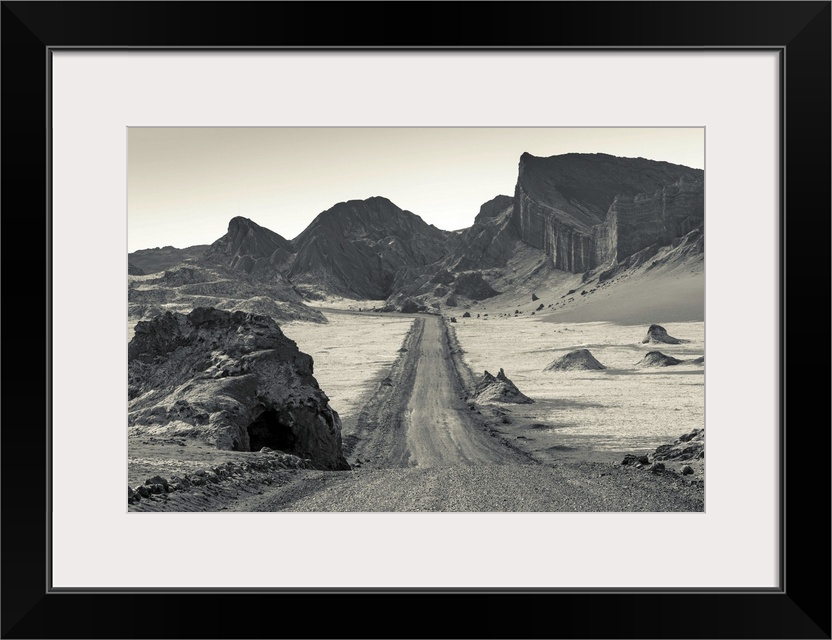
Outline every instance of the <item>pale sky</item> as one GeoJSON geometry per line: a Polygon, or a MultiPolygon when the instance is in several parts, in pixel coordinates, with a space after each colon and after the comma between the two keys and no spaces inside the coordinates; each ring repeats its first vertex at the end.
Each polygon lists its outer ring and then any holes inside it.
{"type": "Polygon", "coordinates": [[[292,240],[320,213],[339,202],[381,195],[439,228],[452,231],[470,226],[481,204],[499,194],[513,195],[520,155],[524,152],[543,157],[568,153],[596,153],[661,160],[702,169],[704,165],[704,128],[134,128],[128,129],[128,251],[170,245],[181,248],[212,242],[225,234],[230,218],[243,216],[292,240]]]}

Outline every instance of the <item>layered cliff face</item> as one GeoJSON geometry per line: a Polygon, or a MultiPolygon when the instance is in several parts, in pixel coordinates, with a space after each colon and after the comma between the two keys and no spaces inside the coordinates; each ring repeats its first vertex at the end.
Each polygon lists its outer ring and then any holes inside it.
{"type": "Polygon", "coordinates": [[[583,272],[605,263],[621,259],[657,242],[667,244],[674,238],[702,225],[704,221],[703,171],[668,163],[635,158],[619,158],[602,154],[568,154],[541,159],[525,153],[521,156],[513,206],[512,222],[520,240],[546,252],[555,268],[575,273],[583,272]]]}
{"type": "Polygon", "coordinates": [[[284,336],[277,324],[269,317],[239,312],[232,313],[211,308],[198,308],[187,315],[168,312],[148,322],[139,322],[128,350],[128,426],[138,434],[191,436],[214,443],[221,450],[257,450],[265,446],[312,460],[315,466],[325,469],[349,469],[341,451],[341,422],[313,375],[313,358],[299,350],[293,341],[284,336]]]}
{"type": "Polygon", "coordinates": [[[704,188],[702,179],[683,177],[677,182],[663,187],[651,193],[617,197],[610,208],[602,229],[598,233],[598,259],[600,263],[621,260],[652,244],[669,245],[673,240],[701,227],[704,221],[704,188]]]}
{"type": "Polygon", "coordinates": [[[293,242],[298,254],[288,272],[289,279],[304,290],[370,299],[384,299],[391,294],[396,274],[402,270],[417,269],[441,259],[446,254],[446,240],[450,234],[429,225],[413,213],[401,209],[385,198],[374,197],[366,200],[356,200],[340,203],[319,215],[293,242]]]}

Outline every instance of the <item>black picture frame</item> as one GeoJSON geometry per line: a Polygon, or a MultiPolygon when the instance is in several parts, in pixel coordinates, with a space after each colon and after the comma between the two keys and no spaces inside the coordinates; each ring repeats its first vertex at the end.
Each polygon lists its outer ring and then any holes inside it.
{"type": "MultiPolygon", "coordinates": [[[[2,517],[2,638],[202,637],[459,637],[830,638],[830,423],[825,384],[807,384],[820,350],[816,341],[829,325],[830,178],[830,2],[285,3],[281,2],[2,2],[2,152],[3,294],[2,517]],[[585,49],[658,50],[680,48],[702,50],[769,49],[779,51],[781,66],[781,129],[780,306],[781,536],[780,588],[770,590],[420,590],[194,591],[56,592],[49,587],[50,378],[50,217],[49,76],[51,51],[65,47],[99,49],[134,47],[202,49],[262,47],[295,48],[585,49]],[[806,277],[818,297],[807,314],[806,277]],[[320,613],[312,619],[302,614],[310,607],[320,613]],[[393,629],[382,622],[391,618],[401,621],[393,629]],[[793,258],[793,269],[785,270],[787,254],[793,258]]],[[[662,558],[633,558],[634,571],[647,570],[662,558]]],[[[737,454],[738,474],[754,465],[737,454]]]]}

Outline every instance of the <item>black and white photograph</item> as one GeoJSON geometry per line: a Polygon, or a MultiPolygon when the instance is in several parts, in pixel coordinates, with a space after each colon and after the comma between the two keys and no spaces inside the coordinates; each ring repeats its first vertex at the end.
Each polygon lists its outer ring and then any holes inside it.
{"type": "Polygon", "coordinates": [[[705,508],[705,128],[608,128],[170,128],[128,128],[127,464],[129,512],[703,512],[705,508]]]}

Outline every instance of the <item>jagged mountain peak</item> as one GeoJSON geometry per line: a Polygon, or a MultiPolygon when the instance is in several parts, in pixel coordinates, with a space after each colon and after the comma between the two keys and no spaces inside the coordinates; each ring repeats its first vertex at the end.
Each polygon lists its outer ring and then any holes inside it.
{"type": "Polygon", "coordinates": [[[278,234],[242,216],[235,216],[229,222],[227,233],[213,243],[205,253],[205,260],[212,262],[219,262],[234,269],[250,274],[255,272],[278,271],[289,263],[294,252],[292,243],[278,234]]]}

